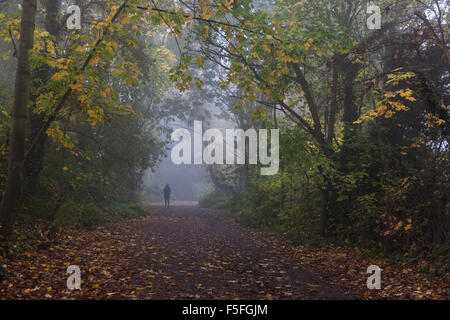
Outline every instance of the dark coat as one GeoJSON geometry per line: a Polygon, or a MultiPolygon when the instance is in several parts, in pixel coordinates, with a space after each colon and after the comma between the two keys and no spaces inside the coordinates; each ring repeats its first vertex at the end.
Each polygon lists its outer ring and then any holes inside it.
{"type": "Polygon", "coordinates": [[[169,199],[170,198],[171,190],[169,186],[167,185],[166,185],[163,190],[164,194],[164,198],[167,199],[169,199]]]}

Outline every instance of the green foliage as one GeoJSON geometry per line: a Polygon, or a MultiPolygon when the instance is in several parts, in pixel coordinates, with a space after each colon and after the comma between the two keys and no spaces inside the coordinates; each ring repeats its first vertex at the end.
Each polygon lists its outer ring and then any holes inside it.
{"type": "MultiPolygon", "coordinates": [[[[305,151],[302,144],[307,143],[305,135],[299,130],[295,128],[280,135],[280,150],[285,151],[281,154],[280,173],[274,176],[263,177],[257,175],[250,180],[247,190],[239,195],[239,200],[235,201],[241,209],[238,216],[241,222],[254,227],[281,232],[296,242],[316,243],[322,241],[317,235],[319,231],[320,213],[320,196],[319,187],[323,183],[318,174],[316,164],[325,163],[321,157],[305,151]],[[297,139],[291,139],[292,134],[297,139]]],[[[310,146],[314,151],[314,145],[310,146]]]]}
{"type": "Polygon", "coordinates": [[[27,210],[32,216],[43,221],[54,222],[57,226],[66,227],[80,227],[90,229],[94,228],[99,225],[104,223],[117,221],[125,219],[132,219],[142,217],[148,214],[141,206],[134,203],[115,202],[105,203],[96,203],[92,201],[78,201],[70,200],[66,201],[58,208],[57,212],[54,212],[54,206],[50,203],[41,195],[30,200],[28,205],[30,209],[27,210]]]}
{"type": "MultiPolygon", "coordinates": [[[[141,181],[145,170],[155,167],[159,159],[164,153],[168,129],[163,126],[162,120],[169,120],[173,109],[162,102],[162,97],[170,88],[169,71],[175,61],[175,56],[165,45],[153,39],[160,36],[152,24],[137,27],[138,23],[145,23],[144,11],[128,7],[120,7],[113,0],[101,4],[83,3],[92,14],[83,14],[83,25],[80,31],[69,31],[65,28],[52,28],[51,19],[56,19],[59,25],[65,25],[61,13],[67,4],[54,3],[53,7],[39,12],[34,37],[34,45],[30,58],[32,73],[31,93],[29,107],[29,132],[25,152],[34,147],[26,165],[22,209],[43,221],[90,226],[124,217],[136,217],[143,214],[139,209],[128,206],[118,207],[114,203],[139,203],[142,199],[141,181]],[[35,147],[33,142],[41,131],[43,134],[35,147]],[[42,131],[49,122],[49,128],[42,131]]],[[[0,188],[1,192],[6,177],[9,142],[11,93],[8,77],[0,77],[0,188]]],[[[17,43],[20,20],[12,10],[0,15],[0,52],[7,57],[12,55],[13,42],[17,43]]],[[[16,67],[10,60],[8,70],[16,67]]]]}
{"type": "Polygon", "coordinates": [[[319,154],[315,148],[305,149],[300,146],[308,144],[307,137],[297,130],[282,134],[280,148],[284,151],[280,160],[280,173],[272,177],[256,177],[251,180],[246,191],[240,194],[238,204],[240,209],[238,217],[241,222],[251,226],[281,232],[296,242],[315,244],[330,242],[350,246],[359,246],[362,256],[375,256],[383,252],[397,252],[430,250],[436,246],[445,246],[448,241],[449,199],[448,167],[444,166],[446,152],[435,150],[432,157],[429,149],[413,159],[399,159],[397,154],[387,154],[390,170],[384,174],[377,147],[370,135],[362,133],[353,141],[353,151],[358,153],[358,166],[345,175],[339,167],[339,162],[331,162],[319,154]],[[323,190],[336,190],[332,210],[328,218],[327,239],[320,236],[321,219],[323,207],[323,190]]]}
{"type": "MultiPolygon", "coordinates": [[[[441,23],[439,16],[448,15],[448,9],[431,3],[410,2],[406,7],[402,3],[386,0],[377,4],[386,9],[381,30],[372,32],[365,27],[367,17],[363,9],[370,1],[362,1],[359,7],[348,1],[302,1],[278,0],[270,10],[253,7],[251,2],[241,2],[238,10],[229,12],[240,17],[238,27],[199,25],[195,30],[196,39],[203,44],[203,51],[226,64],[219,87],[234,98],[226,102],[232,115],[248,126],[259,127],[244,114],[255,101],[259,101],[257,118],[279,126],[281,137],[279,174],[271,177],[259,177],[254,167],[246,173],[238,167],[227,169],[235,175],[214,174],[217,186],[231,186],[235,192],[233,203],[239,210],[238,218],[247,225],[279,231],[300,242],[327,242],[360,247],[364,255],[423,251],[448,243],[450,237],[448,152],[449,148],[448,122],[449,118],[448,57],[440,40],[447,37],[448,23],[441,23]],[[440,29],[440,34],[419,39],[415,36],[420,28],[425,32],[430,28],[440,29]],[[408,38],[408,48],[395,45],[386,50],[384,43],[408,38]],[[418,19],[418,12],[427,12],[432,7],[436,15],[418,19]],[[278,123],[269,121],[273,114],[278,123]],[[409,50],[420,47],[419,51],[409,50]]],[[[193,58],[185,57],[174,71],[179,87],[184,88],[190,82],[188,65],[193,58]]],[[[222,16],[222,11],[204,10],[219,20],[222,16]]]]}
{"type": "Polygon", "coordinates": [[[125,219],[132,219],[146,216],[146,212],[142,208],[135,204],[119,203],[111,203],[101,206],[90,203],[83,204],[77,203],[66,203],[61,209],[61,214],[57,219],[58,224],[74,224],[88,229],[92,229],[101,224],[109,222],[113,222],[125,219]]]}
{"type": "Polygon", "coordinates": [[[199,206],[204,208],[225,209],[230,209],[232,206],[232,199],[228,196],[219,191],[215,190],[209,193],[205,194],[204,194],[199,197],[199,206]]]}

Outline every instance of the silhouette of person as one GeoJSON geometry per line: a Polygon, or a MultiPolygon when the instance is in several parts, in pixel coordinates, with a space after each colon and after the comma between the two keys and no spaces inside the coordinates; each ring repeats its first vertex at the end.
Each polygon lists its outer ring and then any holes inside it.
{"type": "Polygon", "coordinates": [[[170,199],[171,189],[169,185],[170,184],[166,184],[163,190],[165,203],[165,207],[168,208],[170,207],[170,199]]]}

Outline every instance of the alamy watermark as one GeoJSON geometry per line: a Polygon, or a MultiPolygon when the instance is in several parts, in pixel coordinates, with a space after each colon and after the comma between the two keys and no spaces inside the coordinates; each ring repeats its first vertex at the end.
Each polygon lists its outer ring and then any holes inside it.
{"type": "Polygon", "coordinates": [[[377,30],[381,29],[381,11],[379,6],[374,4],[370,4],[367,6],[366,13],[371,15],[366,19],[366,23],[367,27],[370,30],[377,30]]]}
{"type": "Polygon", "coordinates": [[[77,30],[81,29],[81,10],[79,6],[75,5],[70,5],[67,9],[67,14],[70,14],[66,21],[66,25],[69,30],[72,30],[77,29],[77,30]]]}
{"type": "Polygon", "coordinates": [[[81,272],[79,266],[75,265],[71,265],[67,267],[66,273],[70,275],[67,280],[66,284],[68,289],[71,290],[76,290],[74,289],[80,290],[81,288],[81,272]]]}
{"type": "Polygon", "coordinates": [[[370,290],[377,289],[377,290],[381,289],[381,273],[382,269],[379,266],[375,265],[370,265],[367,269],[366,273],[371,274],[368,278],[366,284],[368,289],[370,290]]]}
{"type": "Polygon", "coordinates": [[[189,129],[178,129],[174,130],[171,136],[173,141],[180,141],[172,148],[171,159],[174,164],[245,164],[248,158],[248,164],[258,164],[258,159],[260,164],[267,167],[261,167],[261,175],[273,175],[277,173],[279,169],[279,129],[270,129],[270,146],[268,143],[268,130],[251,128],[245,131],[239,128],[231,129],[225,129],[225,141],[222,131],[216,128],[208,129],[203,133],[202,121],[194,121],[193,148],[192,147],[192,137],[189,129]],[[248,148],[246,148],[246,139],[248,139],[248,148]],[[204,148],[204,142],[210,142],[204,148]],[[193,151],[193,162],[192,159],[192,149],[193,151]],[[225,150],[225,160],[224,157],[224,148],[225,150]]]}

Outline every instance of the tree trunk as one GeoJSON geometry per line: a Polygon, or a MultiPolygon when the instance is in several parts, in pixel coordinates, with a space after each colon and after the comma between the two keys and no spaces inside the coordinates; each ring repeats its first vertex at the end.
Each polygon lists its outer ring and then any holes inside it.
{"type": "MultiPolygon", "coordinates": [[[[43,135],[39,142],[36,145],[33,152],[29,155],[28,163],[25,169],[25,174],[27,178],[24,188],[28,196],[33,196],[42,189],[39,182],[40,175],[44,165],[45,148],[47,139],[47,135],[43,135]]],[[[60,0],[48,0],[44,2],[45,12],[45,28],[49,33],[51,35],[58,39],[61,29],[59,28],[60,24],[57,17],[60,9],[60,0]]],[[[45,118],[45,114],[37,114],[33,112],[34,108],[30,106],[29,111],[30,119],[29,142],[32,143],[44,124],[45,118]]],[[[32,74],[33,79],[37,78],[42,79],[42,83],[47,83],[51,77],[52,73],[48,65],[44,65],[32,74]]],[[[33,102],[38,97],[32,97],[33,102]]]]}
{"type": "Polygon", "coordinates": [[[335,129],[336,115],[338,107],[337,108],[338,103],[337,101],[338,79],[338,72],[337,67],[338,69],[337,62],[333,60],[333,69],[332,74],[333,72],[333,76],[331,87],[331,101],[329,114],[328,118],[327,143],[332,146],[333,139],[335,135],[335,129]]]}
{"type": "Polygon", "coordinates": [[[27,114],[27,108],[31,76],[29,62],[29,51],[33,46],[33,37],[35,25],[36,4],[36,0],[23,0],[18,55],[18,61],[16,73],[14,97],[13,110],[13,118],[7,180],[5,190],[1,204],[0,211],[0,219],[2,226],[2,234],[6,237],[11,236],[14,220],[15,212],[21,196],[21,191],[23,183],[23,168],[25,148],[25,141],[27,114]]]}

